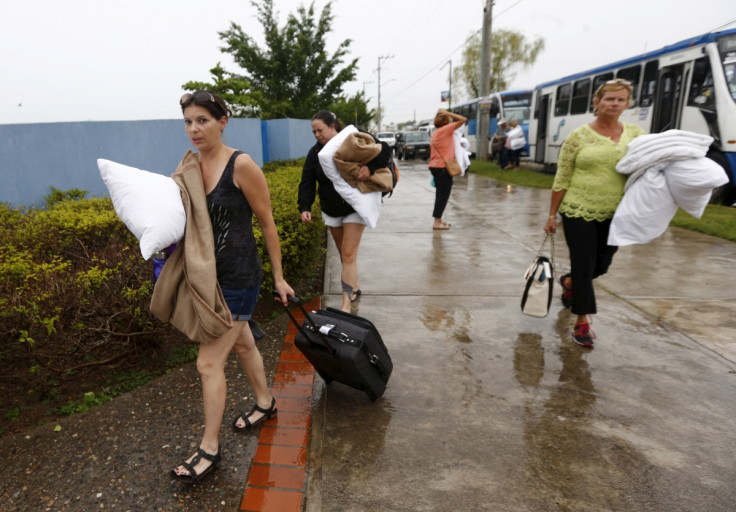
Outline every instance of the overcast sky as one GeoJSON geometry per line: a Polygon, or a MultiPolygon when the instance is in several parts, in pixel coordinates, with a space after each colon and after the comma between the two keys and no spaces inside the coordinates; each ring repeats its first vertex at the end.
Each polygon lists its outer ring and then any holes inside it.
{"type": "MultiPolygon", "coordinates": [[[[178,102],[185,81],[210,81],[210,69],[220,61],[226,70],[238,71],[229,55],[221,53],[218,32],[227,29],[232,20],[262,44],[262,27],[249,0],[0,0],[0,77],[0,124],[79,121],[101,121],[180,118],[178,102]]],[[[334,30],[328,35],[327,50],[332,52],[343,39],[352,39],[351,55],[360,59],[357,79],[345,88],[351,94],[365,88],[372,108],[378,105],[378,59],[381,58],[381,98],[385,123],[432,118],[436,109],[448,105],[440,102],[441,91],[448,89],[449,62],[458,67],[466,38],[481,27],[485,0],[333,0],[334,30]]],[[[713,30],[736,27],[736,1],[732,0],[554,0],[495,0],[492,28],[518,31],[528,39],[544,38],[545,49],[531,69],[521,69],[511,88],[529,88],[546,81],[649,51],[713,30]]],[[[301,0],[274,0],[282,26],[287,14],[295,11],[301,0]]],[[[314,0],[319,11],[327,1],[314,0]]],[[[454,103],[462,99],[455,93],[454,103]]]]}

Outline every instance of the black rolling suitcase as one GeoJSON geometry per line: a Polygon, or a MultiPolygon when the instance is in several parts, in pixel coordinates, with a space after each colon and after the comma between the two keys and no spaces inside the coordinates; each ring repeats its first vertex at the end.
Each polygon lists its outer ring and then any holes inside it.
{"type": "Polygon", "coordinates": [[[291,302],[297,304],[304,314],[305,322],[300,326],[287,306],[286,311],[299,330],[295,340],[295,345],[307,358],[327,384],[334,380],[365,392],[371,400],[375,400],[383,394],[393,368],[391,359],[380,335],[374,325],[367,319],[332,308],[307,313],[298,298],[288,297],[291,302]]]}

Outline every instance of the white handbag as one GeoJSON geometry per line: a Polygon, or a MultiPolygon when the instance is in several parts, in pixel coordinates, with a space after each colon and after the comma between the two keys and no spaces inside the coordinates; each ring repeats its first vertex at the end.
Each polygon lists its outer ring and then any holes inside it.
{"type": "Polygon", "coordinates": [[[549,311],[553,295],[554,273],[554,235],[548,234],[545,238],[534,260],[527,270],[524,277],[524,286],[521,301],[521,312],[527,315],[541,318],[546,317],[549,311]],[[543,255],[543,252],[548,240],[551,240],[551,259],[543,255]]]}

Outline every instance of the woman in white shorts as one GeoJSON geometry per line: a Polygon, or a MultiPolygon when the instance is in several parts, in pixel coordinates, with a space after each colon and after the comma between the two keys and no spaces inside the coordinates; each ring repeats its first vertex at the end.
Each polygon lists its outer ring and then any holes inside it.
{"type": "Polygon", "coordinates": [[[310,150],[306,158],[299,187],[298,204],[302,222],[312,222],[311,211],[315,199],[318,194],[323,220],[328,227],[336,245],[341,258],[342,303],[340,309],[350,313],[352,303],[360,297],[361,291],[358,278],[357,259],[358,249],[365,226],[363,220],[335,189],[332,182],[324,173],[318,159],[318,153],[342,128],[335,115],[328,111],[323,110],[316,113],[311,120],[312,130],[317,142],[310,150]]]}

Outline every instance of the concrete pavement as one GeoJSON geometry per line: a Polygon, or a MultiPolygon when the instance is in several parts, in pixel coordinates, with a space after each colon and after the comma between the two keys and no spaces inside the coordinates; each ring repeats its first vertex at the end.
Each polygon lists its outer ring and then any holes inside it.
{"type": "MultiPolygon", "coordinates": [[[[651,244],[620,249],[609,274],[597,282],[600,315],[595,315],[596,349],[586,350],[571,341],[572,318],[556,299],[547,319],[527,318],[518,310],[523,274],[541,242],[549,192],[508,186],[474,175],[457,179],[445,219],[454,224],[449,231],[431,231],[433,194],[425,162],[414,167],[403,163],[397,192],[385,202],[378,228],[365,234],[359,257],[362,294],[355,311],[375,321],[393,357],[394,371],[385,395],[375,402],[337,382],[325,387],[307,364],[300,361],[283,317],[263,326],[271,334],[258,343],[279,404],[279,415],[255,432],[233,433],[228,426],[234,414],[252,403],[253,395],[233,356],[226,365],[230,391],[221,436],[223,465],[198,485],[187,487],[170,479],[168,470],[195,450],[202,433],[201,390],[193,363],[101,406],[19,434],[0,437],[0,450],[9,466],[0,482],[0,511],[233,511],[381,512],[530,511],[736,511],[736,465],[733,454],[736,443],[736,344],[733,340],[736,312],[735,244],[674,228],[651,244]]],[[[329,242],[325,303],[337,306],[340,294],[338,257],[329,242]]],[[[564,236],[557,237],[558,270],[568,267],[564,236]]]]}
{"type": "MultiPolygon", "coordinates": [[[[547,319],[522,316],[519,306],[522,278],[542,239],[550,192],[504,185],[475,175],[457,179],[444,219],[452,223],[450,231],[431,230],[434,193],[425,163],[401,166],[401,178],[394,196],[386,199],[377,229],[365,232],[359,255],[362,296],[354,311],[376,323],[392,356],[395,369],[384,397],[372,403],[361,393],[337,383],[325,387],[317,377],[305,508],[307,512],[530,511],[732,511],[736,509],[736,417],[736,345],[733,334],[736,329],[736,244],[673,227],[649,245],[620,248],[608,275],[596,281],[599,313],[591,326],[599,338],[591,351],[571,342],[572,317],[556,297],[547,319]]],[[[339,259],[330,241],[325,286],[326,305],[339,306],[339,259]]],[[[555,242],[558,273],[570,267],[562,233],[555,242]]]]}

